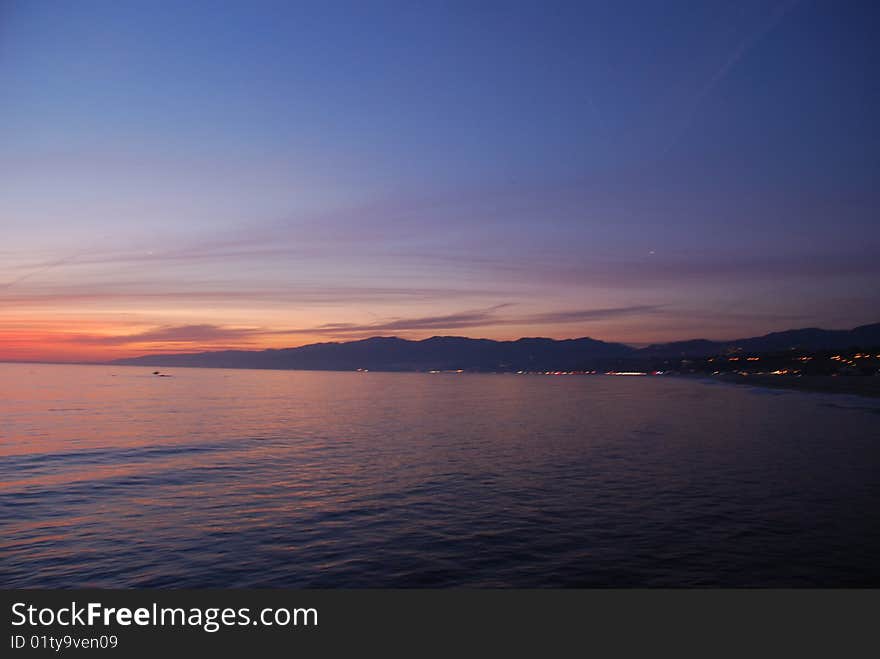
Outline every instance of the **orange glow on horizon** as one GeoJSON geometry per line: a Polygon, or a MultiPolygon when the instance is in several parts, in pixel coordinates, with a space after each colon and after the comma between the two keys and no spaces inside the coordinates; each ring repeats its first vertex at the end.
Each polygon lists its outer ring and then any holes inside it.
{"type": "Polygon", "coordinates": [[[71,321],[63,319],[52,320],[44,319],[20,320],[0,319],[0,361],[36,361],[59,362],[106,361],[158,352],[166,353],[232,349],[259,349],[270,346],[267,337],[248,337],[244,340],[234,341],[227,339],[191,341],[187,340],[143,341],[135,339],[137,333],[152,329],[153,325],[134,324],[129,321],[71,321]],[[134,337],[130,342],[125,338],[130,336],[134,337]]]}

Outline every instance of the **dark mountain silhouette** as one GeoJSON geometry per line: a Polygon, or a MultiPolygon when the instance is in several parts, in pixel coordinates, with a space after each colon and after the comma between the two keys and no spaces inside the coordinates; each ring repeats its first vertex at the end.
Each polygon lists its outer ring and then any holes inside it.
{"type": "Polygon", "coordinates": [[[834,350],[852,347],[880,347],[880,323],[847,330],[798,329],[727,342],[696,340],[653,345],[640,349],[617,343],[610,343],[588,338],[557,340],[545,338],[525,338],[509,341],[442,336],[416,341],[392,337],[377,337],[355,341],[312,344],[295,348],[250,351],[238,350],[196,353],[151,355],[113,361],[117,364],[153,366],[327,370],[425,371],[430,370],[515,371],[579,370],[606,369],[647,362],[657,358],[701,357],[733,351],[763,353],[790,350],[834,350]]]}
{"type": "Polygon", "coordinates": [[[638,351],[639,356],[652,357],[704,357],[733,351],[758,353],[779,352],[789,350],[842,350],[847,348],[880,346],[880,323],[857,327],[851,330],[827,330],[815,328],[796,329],[772,333],[763,336],[727,341],[712,341],[700,339],[695,340],[652,345],[638,351]]]}
{"type": "Polygon", "coordinates": [[[607,343],[587,338],[560,340],[541,338],[524,338],[514,341],[498,341],[457,337],[438,336],[419,341],[412,341],[394,337],[378,337],[343,343],[322,343],[287,349],[256,351],[228,351],[187,354],[155,355],[119,360],[113,363],[158,366],[182,366],[327,370],[349,370],[360,369],[395,371],[431,370],[477,370],[486,371],[571,369],[573,364],[585,364],[628,356],[637,351],[623,344],[607,343]]]}

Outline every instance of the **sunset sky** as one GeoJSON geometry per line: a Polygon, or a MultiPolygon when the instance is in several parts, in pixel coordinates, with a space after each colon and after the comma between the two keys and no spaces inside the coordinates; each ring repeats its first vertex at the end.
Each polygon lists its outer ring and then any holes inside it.
{"type": "Polygon", "coordinates": [[[585,336],[636,343],[692,338],[733,338],[804,326],[846,328],[880,320],[880,48],[880,3],[827,0],[651,2],[17,2],[0,3],[0,360],[97,360],[156,352],[276,347],[380,335],[420,338],[443,334],[496,338],[585,336]]]}

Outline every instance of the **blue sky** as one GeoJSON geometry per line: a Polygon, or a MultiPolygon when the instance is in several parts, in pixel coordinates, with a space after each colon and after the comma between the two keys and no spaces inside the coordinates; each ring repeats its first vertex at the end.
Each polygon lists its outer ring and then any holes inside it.
{"type": "Polygon", "coordinates": [[[696,337],[731,338],[797,326],[847,327],[878,320],[878,222],[879,10],[873,2],[708,2],[320,2],[2,2],[0,11],[0,357],[56,357],[202,348],[279,346],[391,333],[414,338],[446,333],[512,339],[522,335],[581,336],[636,342],[696,337]]]}

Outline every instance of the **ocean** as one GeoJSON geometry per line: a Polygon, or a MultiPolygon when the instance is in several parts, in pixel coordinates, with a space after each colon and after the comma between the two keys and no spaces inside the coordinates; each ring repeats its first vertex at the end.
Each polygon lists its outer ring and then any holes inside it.
{"type": "Polygon", "coordinates": [[[0,587],[261,587],[515,587],[880,586],[880,399],[737,386],[678,377],[635,377],[168,369],[158,378],[150,367],[0,364],[0,587]]]}

